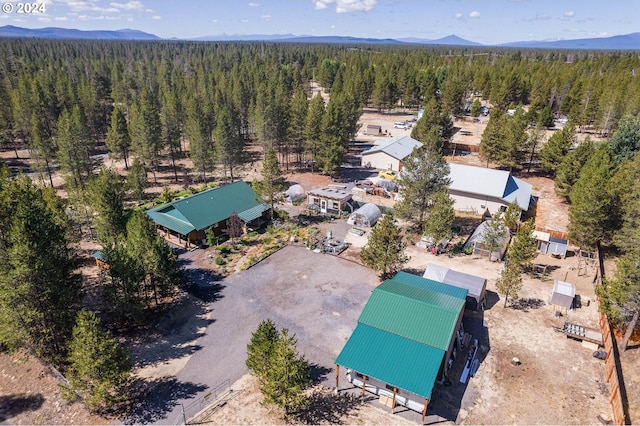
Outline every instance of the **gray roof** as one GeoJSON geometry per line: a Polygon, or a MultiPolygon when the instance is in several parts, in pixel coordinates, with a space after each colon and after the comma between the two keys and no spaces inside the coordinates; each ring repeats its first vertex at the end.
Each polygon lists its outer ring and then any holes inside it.
{"type": "Polygon", "coordinates": [[[474,298],[479,303],[481,303],[485,295],[487,280],[484,278],[452,270],[443,266],[432,264],[428,264],[423,277],[468,290],[468,296],[474,298]]]}
{"type": "Polygon", "coordinates": [[[325,188],[314,189],[308,192],[309,195],[315,195],[324,198],[332,199],[337,200],[347,200],[351,199],[352,195],[343,190],[335,188],[327,187],[323,187],[325,188]]]}
{"type": "Polygon", "coordinates": [[[409,156],[415,147],[422,147],[422,143],[408,136],[405,136],[397,138],[389,138],[376,140],[372,148],[361,153],[363,156],[379,152],[384,152],[392,157],[402,161],[409,156]]]}
{"type": "Polygon", "coordinates": [[[451,183],[449,187],[449,191],[458,191],[476,195],[485,196],[501,199],[508,203],[516,201],[520,208],[524,211],[528,210],[532,191],[532,185],[524,181],[514,177],[507,171],[459,164],[453,163],[449,163],[451,183]]]}
{"type": "Polygon", "coordinates": [[[550,304],[560,306],[569,309],[572,307],[573,301],[575,296],[576,290],[575,284],[570,283],[562,281],[555,279],[550,304]]]}

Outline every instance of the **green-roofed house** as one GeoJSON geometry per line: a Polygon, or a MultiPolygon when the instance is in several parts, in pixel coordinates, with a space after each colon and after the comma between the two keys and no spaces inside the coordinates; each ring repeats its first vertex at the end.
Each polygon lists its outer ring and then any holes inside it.
{"type": "Polygon", "coordinates": [[[151,209],[146,212],[168,239],[177,238],[180,245],[184,242],[186,247],[197,245],[206,238],[205,229],[211,227],[215,235],[225,234],[229,217],[235,212],[245,225],[245,229],[256,229],[266,222],[270,208],[267,204],[258,201],[258,197],[251,187],[244,181],[238,181],[233,183],[207,190],[151,209]]]}
{"type": "Polygon", "coordinates": [[[450,365],[449,361],[462,326],[462,320],[468,290],[399,271],[394,278],[385,281],[375,288],[360,315],[357,326],[336,359],[337,385],[340,365],[346,368],[349,382],[367,391],[392,399],[392,406],[401,405],[423,413],[423,421],[435,382],[440,378],[445,378],[450,365]]]}

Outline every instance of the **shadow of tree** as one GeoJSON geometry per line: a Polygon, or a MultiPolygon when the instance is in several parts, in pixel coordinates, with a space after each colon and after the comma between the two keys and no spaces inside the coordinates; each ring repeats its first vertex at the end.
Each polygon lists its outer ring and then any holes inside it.
{"type": "Polygon", "coordinates": [[[24,412],[37,410],[43,405],[45,398],[40,394],[29,395],[23,394],[12,394],[8,395],[4,395],[0,396],[0,422],[6,421],[24,412]]]}
{"type": "Polygon", "coordinates": [[[333,368],[328,368],[314,363],[309,365],[311,379],[312,379],[313,383],[320,383],[325,380],[327,374],[333,371],[333,368]]]}
{"type": "Polygon", "coordinates": [[[544,301],[538,298],[523,298],[511,301],[510,307],[516,310],[520,310],[526,312],[527,312],[531,309],[538,309],[546,304],[544,301]]]}
{"type": "Polygon", "coordinates": [[[206,389],[205,385],[186,382],[188,383],[179,382],[175,377],[164,377],[164,378],[145,381],[140,381],[136,387],[139,390],[132,396],[131,401],[133,401],[127,409],[127,413],[124,417],[120,419],[124,424],[147,424],[163,420],[173,421],[175,419],[165,419],[166,415],[171,412],[180,400],[190,399],[200,392],[206,389]]]}
{"type": "Polygon", "coordinates": [[[345,417],[354,409],[364,404],[363,399],[350,392],[337,393],[327,388],[322,388],[313,392],[309,397],[310,403],[308,407],[293,415],[291,419],[295,424],[345,424],[345,417]]]}

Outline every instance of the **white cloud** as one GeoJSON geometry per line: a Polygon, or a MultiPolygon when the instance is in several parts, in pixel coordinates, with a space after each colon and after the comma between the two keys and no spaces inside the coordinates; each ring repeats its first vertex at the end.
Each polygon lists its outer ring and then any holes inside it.
{"type": "Polygon", "coordinates": [[[250,21],[247,19],[240,19],[239,22],[242,23],[247,23],[250,21]]]}
{"type": "Polygon", "coordinates": [[[139,1],[135,0],[133,0],[126,3],[120,3],[114,2],[110,3],[110,7],[111,6],[118,9],[127,10],[133,10],[144,11],[145,9],[144,5],[139,1]]]}
{"type": "Polygon", "coordinates": [[[87,17],[86,12],[104,13],[116,13],[120,10],[112,6],[113,7],[105,7],[98,5],[98,1],[96,0],[80,1],[82,0],[59,0],[59,2],[65,4],[69,9],[71,14],[78,14],[82,13],[82,17],[83,16],[87,17]]]}
{"type": "Polygon", "coordinates": [[[38,21],[43,22],[51,22],[51,19],[47,17],[40,17],[39,16],[38,21]]]}
{"type": "Polygon", "coordinates": [[[251,2],[247,4],[249,5],[247,6],[252,7],[260,7],[260,4],[258,3],[251,2]]]}
{"type": "Polygon", "coordinates": [[[162,18],[162,17],[158,15],[155,15],[150,18],[153,20],[161,20],[162,18]]]}
{"type": "Polygon", "coordinates": [[[573,11],[568,11],[564,13],[564,17],[571,18],[575,16],[575,12],[573,11]]]}
{"type": "Polygon", "coordinates": [[[469,17],[472,18],[479,18],[480,16],[480,12],[478,11],[473,11],[469,13],[469,17]]]}
{"type": "Polygon", "coordinates": [[[68,21],[68,17],[64,16],[59,16],[61,17],[55,17],[54,20],[57,21],[68,21]]]}
{"type": "Polygon", "coordinates": [[[367,12],[373,9],[377,3],[377,0],[314,0],[315,8],[316,10],[320,10],[327,9],[331,5],[335,3],[335,9],[336,13],[366,12],[367,12]]]}
{"type": "Polygon", "coordinates": [[[540,15],[536,15],[535,18],[537,20],[547,20],[551,19],[551,16],[549,15],[544,14],[540,15]]]}
{"type": "Polygon", "coordinates": [[[326,3],[322,0],[318,0],[320,1],[315,1],[315,9],[318,10],[323,10],[327,8],[327,3],[326,3]]]}
{"type": "Polygon", "coordinates": [[[460,20],[458,19],[462,19],[463,18],[463,14],[461,13],[455,13],[454,18],[460,20]]]}
{"type": "Polygon", "coordinates": [[[267,14],[265,15],[263,15],[259,18],[263,21],[267,22],[271,21],[272,17],[271,15],[267,14]]]}

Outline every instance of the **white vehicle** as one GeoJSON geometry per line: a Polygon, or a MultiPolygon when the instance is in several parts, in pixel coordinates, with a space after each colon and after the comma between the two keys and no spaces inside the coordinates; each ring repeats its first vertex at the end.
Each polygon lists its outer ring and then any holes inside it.
{"type": "Polygon", "coordinates": [[[411,124],[410,124],[405,121],[403,122],[395,122],[394,124],[394,128],[399,129],[403,129],[405,130],[411,128],[411,124]]]}

